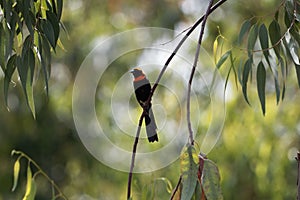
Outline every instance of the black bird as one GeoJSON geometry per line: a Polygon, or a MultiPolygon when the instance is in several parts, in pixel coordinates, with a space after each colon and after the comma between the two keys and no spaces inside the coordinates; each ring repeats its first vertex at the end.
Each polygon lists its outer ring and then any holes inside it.
{"type": "MultiPolygon", "coordinates": [[[[151,90],[151,86],[149,81],[146,77],[142,70],[138,68],[134,68],[131,72],[133,74],[134,78],[133,84],[135,91],[136,99],[143,109],[144,108],[150,94],[151,90]]],[[[157,130],[156,132],[157,127],[152,109],[151,108],[151,103],[149,103],[147,107],[145,109],[146,112],[145,117],[146,131],[149,143],[150,142],[158,141],[157,130]]]]}

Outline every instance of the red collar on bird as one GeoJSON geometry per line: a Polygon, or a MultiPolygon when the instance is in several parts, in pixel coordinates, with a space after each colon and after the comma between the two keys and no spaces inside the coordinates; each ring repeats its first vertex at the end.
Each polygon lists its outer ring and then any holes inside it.
{"type": "Polygon", "coordinates": [[[146,76],[145,75],[141,75],[137,77],[134,79],[134,82],[137,82],[142,80],[146,78],[146,76]]]}

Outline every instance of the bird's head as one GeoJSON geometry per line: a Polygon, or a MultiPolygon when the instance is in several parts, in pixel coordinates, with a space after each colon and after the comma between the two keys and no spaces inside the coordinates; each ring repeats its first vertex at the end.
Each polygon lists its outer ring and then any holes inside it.
{"type": "Polygon", "coordinates": [[[139,68],[134,68],[134,69],[130,71],[133,75],[135,79],[136,78],[141,76],[145,76],[145,75],[141,69],[139,68]]]}

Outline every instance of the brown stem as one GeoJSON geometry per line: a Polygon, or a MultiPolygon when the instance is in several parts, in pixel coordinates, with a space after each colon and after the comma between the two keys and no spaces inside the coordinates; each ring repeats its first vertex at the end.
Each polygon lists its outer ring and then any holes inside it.
{"type": "Polygon", "coordinates": [[[135,160],[136,153],[137,149],[137,146],[139,138],[140,133],[143,120],[145,115],[145,111],[144,110],[139,120],[138,128],[137,130],[135,139],[132,152],[132,156],[131,160],[130,171],[128,177],[127,194],[127,199],[130,199],[131,195],[131,186],[133,171],[135,160]]]}
{"type": "MultiPolygon", "coordinates": [[[[183,38],[176,47],[172,54],[170,55],[160,73],[155,83],[152,88],[148,99],[146,103],[145,102],[146,107],[150,102],[156,88],[157,88],[158,84],[169,64],[180,48],[185,41],[189,36],[195,29],[204,19],[204,16],[203,16],[197,20],[189,30],[183,38]]],[[[134,141],[132,156],[130,170],[128,178],[127,193],[127,198],[128,200],[131,196],[131,189],[132,175],[134,166],[135,158],[136,151],[141,128],[143,119],[144,117],[144,112],[146,112],[145,108],[139,120],[139,124],[138,129],[136,134],[135,143],[134,141]]],[[[227,1],[228,0],[219,0],[215,5],[210,8],[208,12],[209,14],[211,13],[217,8],[227,1]]]]}
{"type": "Polygon", "coordinates": [[[210,0],[210,1],[205,14],[203,18],[203,20],[199,36],[198,43],[194,59],[193,67],[191,72],[188,86],[187,101],[187,119],[189,134],[190,141],[191,145],[194,145],[194,141],[193,132],[191,124],[190,113],[190,103],[191,89],[192,81],[194,76],[195,70],[197,65],[200,52],[200,50],[204,33],[206,22],[212,6],[213,2],[213,0],[210,0]]]}
{"type": "MultiPolygon", "coordinates": [[[[176,47],[173,52],[169,57],[165,63],[164,66],[161,71],[155,83],[152,88],[149,98],[147,102],[150,102],[152,97],[155,90],[158,85],[159,82],[168,66],[171,61],[181,47],[185,41],[190,35],[198,26],[203,20],[205,15],[202,16],[202,17],[198,19],[188,31],[184,37],[181,40],[176,47]]],[[[210,14],[224,3],[228,0],[219,0],[216,4],[209,9],[208,13],[210,14]]]]}
{"type": "Polygon", "coordinates": [[[178,190],[182,180],[182,175],[181,175],[175,188],[172,193],[170,200],[173,200],[174,196],[175,198],[176,193],[178,190]]]}

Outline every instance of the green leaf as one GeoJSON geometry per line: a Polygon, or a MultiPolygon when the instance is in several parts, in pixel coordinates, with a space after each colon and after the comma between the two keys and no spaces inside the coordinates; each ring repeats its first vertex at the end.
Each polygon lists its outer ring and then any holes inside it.
{"type": "Polygon", "coordinates": [[[282,79],[283,84],[282,82],[282,94],[281,99],[284,100],[285,94],[285,86],[286,80],[287,70],[286,65],[287,67],[286,59],[284,59],[281,57],[280,56],[279,61],[281,67],[282,79]]]}
{"type": "Polygon", "coordinates": [[[2,25],[0,22],[0,65],[3,72],[5,71],[5,60],[6,62],[5,57],[5,30],[4,30],[2,25]]]}
{"type": "Polygon", "coordinates": [[[44,20],[41,20],[41,26],[42,30],[46,37],[53,49],[55,49],[56,44],[55,40],[55,36],[53,27],[50,21],[46,19],[42,19],[44,20]]]}
{"type": "Polygon", "coordinates": [[[252,49],[253,50],[257,39],[258,33],[258,25],[256,24],[252,26],[249,33],[248,38],[248,52],[249,58],[252,53],[252,49]]]}
{"type": "Polygon", "coordinates": [[[243,60],[240,60],[237,71],[238,76],[238,80],[241,85],[243,85],[243,80],[242,82],[243,77],[242,79],[243,75],[243,69],[244,63],[243,65],[243,60]]]}
{"type": "Polygon", "coordinates": [[[274,80],[275,89],[276,97],[276,103],[278,104],[280,100],[280,87],[278,79],[278,72],[277,68],[273,70],[274,80]]]}
{"type": "Polygon", "coordinates": [[[246,22],[245,20],[243,24],[242,24],[238,39],[238,44],[241,44],[243,39],[245,35],[249,30],[251,26],[251,24],[250,20],[246,20],[246,22]]]}
{"type": "Polygon", "coordinates": [[[266,77],[266,71],[264,66],[262,62],[261,61],[258,65],[257,70],[257,76],[256,74],[257,82],[257,88],[259,99],[260,101],[263,114],[264,116],[265,114],[265,93],[266,77]]]}
{"type": "Polygon", "coordinates": [[[269,34],[271,42],[272,45],[276,55],[278,58],[280,57],[281,45],[280,46],[281,42],[281,35],[280,26],[276,20],[273,20],[270,25],[269,28],[269,34]]]}
{"type": "Polygon", "coordinates": [[[198,164],[195,163],[198,161],[198,156],[197,156],[195,148],[191,145],[187,145],[183,150],[180,157],[180,162],[182,174],[182,186],[181,199],[185,200],[186,199],[191,199],[195,191],[196,186],[198,178],[197,174],[198,172],[198,164]]]}
{"type": "Polygon", "coordinates": [[[19,157],[14,164],[14,170],[13,177],[14,177],[13,181],[14,179],[13,184],[12,191],[15,191],[16,188],[18,183],[18,179],[20,171],[20,164],[19,157]]]}
{"type": "Polygon", "coordinates": [[[41,34],[40,34],[38,38],[39,47],[38,48],[39,52],[41,56],[40,58],[41,60],[41,65],[44,76],[45,84],[46,88],[46,92],[48,96],[48,81],[50,76],[50,72],[51,56],[50,47],[48,42],[46,38],[41,34]]]}
{"type": "Polygon", "coordinates": [[[61,19],[63,4],[63,0],[59,0],[55,1],[57,2],[57,17],[59,21],[61,19]]]}
{"type": "Polygon", "coordinates": [[[4,94],[6,107],[8,104],[7,100],[8,96],[8,91],[9,85],[11,81],[11,78],[16,68],[15,59],[16,61],[16,54],[15,54],[10,57],[6,66],[5,72],[3,73],[5,73],[4,82],[4,94]]]}
{"type": "Polygon", "coordinates": [[[47,18],[50,22],[52,26],[54,35],[54,45],[53,49],[55,50],[55,49],[59,35],[60,31],[59,24],[59,22],[56,16],[53,12],[47,11],[46,12],[47,18]]]}
{"type": "Polygon", "coordinates": [[[300,65],[297,65],[295,64],[296,73],[298,82],[298,86],[300,87],[300,65]]]}
{"type": "Polygon", "coordinates": [[[202,187],[200,182],[199,181],[198,179],[197,183],[193,199],[196,200],[201,200],[204,194],[202,192],[202,187]]]}
{"type": "Polygon", "coordinates": [[[23,88],[27,103],[32,113],[34,118],[35,118],[35,108],[33,94],[33,86],[32,86],[34,74],[35,63],[35,59],[33,51],[31,48],[32,43],[32,39],[30,35],[25,39],[22,51],[22,58],[18,59],[18,56],[17,58],[17,67],[21,82],[23,88]]]}
{"type": "Polygon", "coordinates": [[[285,12],[284,21],[287,29],[288,28],[289,29],[292,24],[293,20],[293,15],[290,14],[286,6],[285,8],[285,12]]]}
{"type": "Polygon", "coordinates": [[[242,89],[244,97],[247,103],[250,105],[250,103],[248,99],[247,92],[247,84],[248,80],[252,67],[252,58],[249,58],[246,62],[244,66],[242,80],[242,89]]]}
{"type": "Polygon", "coordinates": [[[218,42],[218,38],[220,37],[217,37],[214,42],[213,45],[213,51],[214,61],[216,64],[217,60],[217,54],[218,42]]]}
{"type": "Polygon", "coordinates": [[[218,168],[215,163],[210,160],[206,159],[205,158],[204,163],[203,171],[201,179],[203,189],[207,200],[222,200],[223,198],[222,192],[220,184],[220,174],[218,168]]]}
{"type": "Polygon", "coordinates": [[[27,168],[27,178],[26,189],[25,196],[24,194],[23,200],[34,200],[34,199],[36,192],[36,185],[35,181],[32,176],[32,172],[30,167],[30,163],[29,161],[27,168]]]}
{"type": "Polygon", "coordinates": [[[226,60],[227,59],[230,54],[231,56],[231,50],[227,51],[224,55],[223,54],[216,65],[216,66],[219,70],[220,68],[226,60]]]}
{"type": "Polygon", "coordinates": [[[268,59],[269,54],[268,47],[269,49],[269,44],[268,46],[269,41],[268,36],[268,32],[266,26],[263,24],[262,24],[259,29],[259,38],[262,50],[264,55],[267,62],[269,63],[269,57],[268,59]]]}

